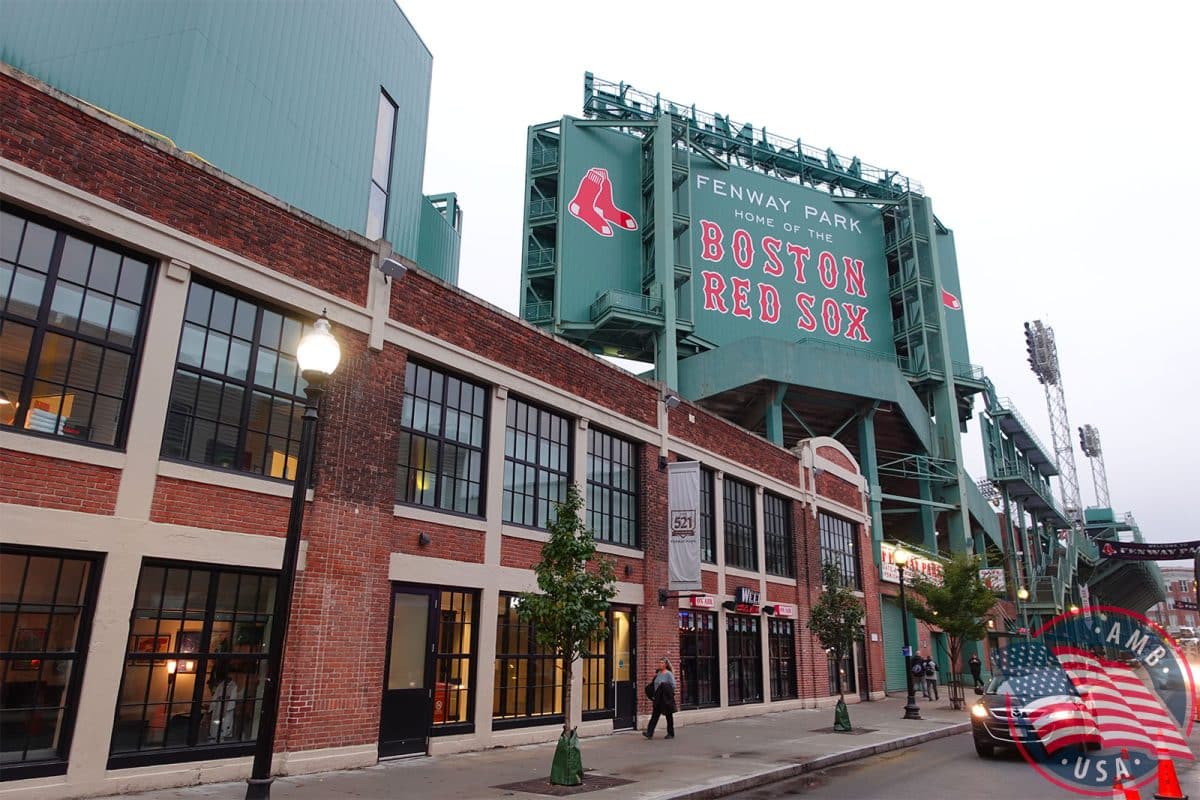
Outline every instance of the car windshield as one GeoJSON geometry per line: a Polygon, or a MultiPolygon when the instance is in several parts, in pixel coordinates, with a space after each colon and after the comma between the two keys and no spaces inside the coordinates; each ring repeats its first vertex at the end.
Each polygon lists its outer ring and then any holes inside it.
{"type": "Polygon", "coordinates": [[[1019,676],[994,675],[985,689],[985,693],[991,695],[1019,695],[1025,697],[1038,697],[1045,691],[1057,693],[1052,687],[1061,682],[1061,669],[1050,667],[1044,668],[1031,670],[1019,676]]]}

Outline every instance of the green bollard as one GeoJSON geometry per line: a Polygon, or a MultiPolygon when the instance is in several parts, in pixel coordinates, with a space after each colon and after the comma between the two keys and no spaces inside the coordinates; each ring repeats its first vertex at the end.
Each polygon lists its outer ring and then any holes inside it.
{"type": "Polygon", "coordinates": [[[840,698],[835,707],[835,719],[833,728],[835,732],[850,732],[852,729],[847,707],[843,700],[840,698]]]}

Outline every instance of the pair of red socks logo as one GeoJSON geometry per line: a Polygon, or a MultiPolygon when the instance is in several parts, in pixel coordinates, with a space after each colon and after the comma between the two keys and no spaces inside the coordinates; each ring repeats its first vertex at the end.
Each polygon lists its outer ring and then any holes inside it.
{"type": "Polygon", "coordinates": [[[612,195],[612,185],[606,169],[593,167],[583,177],[576,193],[568,206],[570,213],[598,234],[605,237],[613,237],[613,226],[626,230],[633,231],[638,229],[638,224],[632,215],[615,206],[612,195]]]}

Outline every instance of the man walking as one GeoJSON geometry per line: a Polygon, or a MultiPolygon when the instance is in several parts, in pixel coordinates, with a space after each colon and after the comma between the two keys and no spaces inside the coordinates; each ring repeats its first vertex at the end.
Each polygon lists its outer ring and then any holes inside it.
{"type": "Polygon", "coordinates": [[[938,687],[938,668],[931,656],[927,654],[922,665],[923,669],[925,688],[925,695],[927,699],[939,700],[938,687]]]}
{"type": "Polygon", "coordinates": [[[969,667],[973,680],[975,689],[979,689],[983,687],[983,683],[981,677],[981,660],[977,654],[972,653],[968,662],[969,667]]]}

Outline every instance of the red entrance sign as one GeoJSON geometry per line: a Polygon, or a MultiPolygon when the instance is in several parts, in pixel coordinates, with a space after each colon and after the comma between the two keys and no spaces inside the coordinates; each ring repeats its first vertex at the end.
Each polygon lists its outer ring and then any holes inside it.
{"type": "Polygon", "coordinates": [[[693,596],[690,598],[692,607],[699,608],[715,608],[715,601],[713,597],[708,595],[702,595],[700,596],[693,596]]]}

